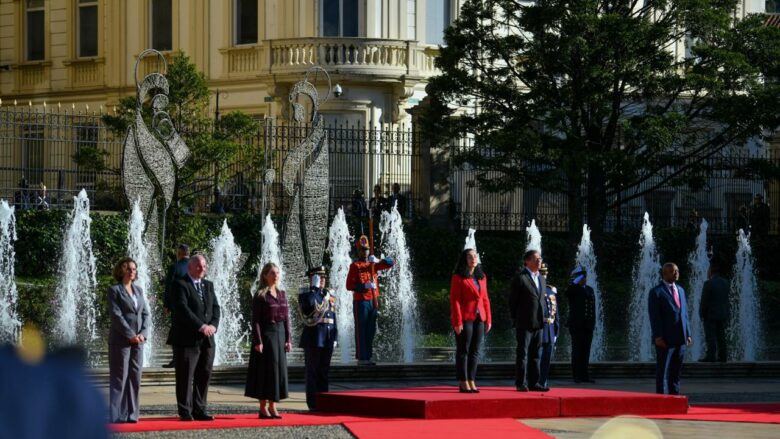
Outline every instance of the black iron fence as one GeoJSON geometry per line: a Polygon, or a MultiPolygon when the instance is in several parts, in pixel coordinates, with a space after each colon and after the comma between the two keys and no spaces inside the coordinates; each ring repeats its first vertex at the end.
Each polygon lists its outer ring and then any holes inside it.
{"type": "MultiPolygon", "coordinates": [[[[120,171],[124,135],[116,135],[102,123],[101,115],[20,108],[0,108],[0,198],[12,201],[19,208],[71,208],[73,196],[83,189],[87,191],[95,210],[120,210],[125,208],[120,171]]],[[[389,207],[389,199],[399,200],[399,209],[405,217],[419,213],[419,179],[412,178],[419,166],[419,154],[411,127],[384,125],[372,127],[350,126],[335,123],[325,127],[330,169],[330,215],[342,206],[349,215],[360,205],[370,206],[375,194],[389,207]]],[[[283,214],[289,206],[290,198],[282,188],[284,157],[311,133],[311,125],[290,124],[267,119],[258,121],[256,133],[243,138],[231,140],[239,145],[233,160],[228,163],[209,163],[196,174],[187,185],[179,189],[180,201],[192,212],[234,213],[267,211],[274,214],[283,214]],[[270,168],[275,176],[267,186],[265,176],[270,168]],[[269,194],[265,203],[263,193],[269,194]]],[[[189,135],[214,131],[214,125],[181,128],[185,141],[189,135]]]]}
{"type": "MultiPolygon", "coordinates": [[[[707,159],[696,165],[703,176],[693,184],[676,182],[675,178],[661,184],[678,170],[674,165],[661,169],[638,186],[620,192],[607,201],[615,206],[606,213],[605,231],[640,228],[646,211],[656,227],[695,227],[701,219],[707,220],[711,233],[732,233],[740,228],[757,230],[775,234],[780,231],[780,181],[777,177],[780,166],[780,158],[767,151],[759,153],[755,151],[752,155],[729,153],[707,159]],[[760,207],[756,195],[762,198],[760,207]]],[[[452,168],[451,180],[452,202],[455,220],[463,229],[471,227],[482,230],[523,230],[533,219],[543,231],[567,231],[569,222],[567,194],[547,192],[534,188],[519,189],[506,193],[488,193],[481,190],[478,178],[481,172],[466,165],[452,168]]],[[[474,148],[470,143],[461,141],[452,148],[474,148]]],[[[685,166],[684,161],[675,166],[685,166]]]]}
{"type": "MultiPolygon", "coordinates": [[[[364,214],[374,205],[388,206],[397,201],[402,215],[408,218],[434,215],[447,216],[460,228],[473,227],[482,230],[522,230],[533,218],[544,231],[565,231],[569,222],[566,195],[529,188],[501,194],[487,193],[480,189],[476,169],[451,164],[450,159],[458,148],[475,148],[469,139],[460,139],[434,151],[427,148],[424,134],[407,126],[387,125],[369,127],[334,123],[325,126],[329,154],[330,216],[342,206],[348,215],[364,214]]],[[[73,196],[83,189],[87,191],[95,210],[125,210],[120,171],[124,135],[115,135],[102,123],[100,115],[26,108],[0,108],[0,198],[11,201],[19,208],[71,208],[73,196]]],[[[707,219],[714,233],[726,233],[756,223],[753,195],[760,194],[768,204],[770,234],[779,232],[780,182],[761,173],[747,171],[780,165],[777,156],[759,158],[730,156],[728,167],[721,166],[723,158],[713,158],[701,166],[709,171],[698,186],[664,184],[607,213],[606,230],[639,227],[644,212],[648,212],[656,226],[686,226],[699,218],[707,219]]],[[[185,208],[198,212],[267,212],[282,216],[289,207],[290,197],[283,188],[283,164],[287,153],[310,136],[312,126],[266,119],[258,121],[256,132],[242,139],[233,139],[240,147],[230,163],[208,163],[179,192],[185,208]],[[265,179],[269,169],[273,171],[273,179],[265,179]]],[[[645,185],[652,185],[674,169],[666,169],[649,179],[645,185]]],[[[199,130],[214,130],[213,125],[182,129],[184,136],[199,130]]],[[[619,196],[627,198],[633,194],[626,191],[619,196]]]]}
{"type": "MultiPolygon", "coordinates": [[[[416,132],[409,127],[397,125],[385,125],[374,127],[366,127],[333,124],[324,126],[329,153],[330,214],[334,214],[340,207],[349,215],[367,215],[373,206],[390,208],[393,201],[397,201],[399,212],[408,219],[419,213],[421,200],[420,175],[421,158],[418,144],[415,140],[416,132]]],[[[268,168],[275,170],[275,178],[269,189],[270,211],[275,214],[282,214],[288,210],[291,196],[285,192],[283,185],[283,172],[284,160],[288,152],[306,139],[313,132],[310,125],[293,125],[266,120],[263,127],[269,154],[268,168]]]]}

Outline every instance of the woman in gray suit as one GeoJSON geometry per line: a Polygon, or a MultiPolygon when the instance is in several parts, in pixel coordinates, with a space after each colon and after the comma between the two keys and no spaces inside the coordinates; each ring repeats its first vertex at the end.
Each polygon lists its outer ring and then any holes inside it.
{"type": "Polygon", "coordinates": [[[110,393],[109,419],[111,423],[137,422],[139,417],[139,395],[144,344],[148,335],[150,315],[142,289],[133,283],[137,276],[137,266],[135,261],[127,256],[118,261],[113,270],[113,276],[118,283],[108,288],[108,309],[110,318],[109,347],[109,376],[110,393]]]}

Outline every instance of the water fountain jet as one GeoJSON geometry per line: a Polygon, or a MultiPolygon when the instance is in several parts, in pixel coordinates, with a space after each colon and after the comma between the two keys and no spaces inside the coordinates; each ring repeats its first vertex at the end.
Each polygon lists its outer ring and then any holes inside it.
{"type": "Polygon", "coordinates": [[[377,350],[386,356],[385,360],[409,362],[414,361],[415,338],[417,333],[417,299],[414,287],[410,255],[405,236],[401,217],[395,205],[390,212],[383,212],[380,221],[381,240],[383,244],[383,250],[395,259],[395,264],[391,269],[380,272],[380,278],[385,281],[384,294],[386,299],[384,303],[384,314],[397,317],[385,321],[380,330],[384,335],[381,339],[377,350]],[[390,322],[398,322],[397,316],[401,316],[399,329],[390,322]],[[394,348],[400,340],[400,352],[394,348]]]}
{"type": "Polygon", "coordinates": [[[330,255],[331,264],[328,281],[332,294],[336,295],[338,340],[341,362],[346,363],[351,360],[354,347],[354,338],[352,308],[353,294],[346,289],[346,279],[352,261],[350,255],[350,236],[343,209],[339,208],[329,230],[328,251],[330,255]]]}
{"type": "Polygon", "coordinates": [[[70,216],[70,223],[64,237],[62,255],[59,272],[60,282],[56,290],[56,296],[59,302],[59,313],[57,321],[55,338],[66,344],[79,344],[91,353],[94,341],[98,338],[96,324],[97,311],[96,306],[96,260],[93,253],[90,232],[91,219],[89,213],[91,208],[86,192],[83,188],[74,200],[74,208],[70,216]]]}
{"type": "Polygon", "coordinates": [[[600,361],[605,359],[606,349],[606,332],[604,326],[605,317],[596,269],[597,261],[591,238],[590,239],[591,231],[586,223],[583,227],[581,241],[578,247],[575,265],[583,267],[587,273],[587,285],[593,288],[595,297],[596,326],[593,335],[592,346],[590,354],[590,361],[600,361]]]}
{"type": "Polygon", "coordinates": [[[140,286],[143,291],[150,314],[150,324],[148,328],[149,335],[143,349],[143,364],[147,367],[152,365],[157,342],[156,331],[157,304],[156,295],[153,290],[151,278],[151,271],[148,244],[144,241],[145,225],[144,216],[139,206],[139,202],[135,200],[129,220],[127,244],[127,253],[129,257],[135,260],[137,269],[137,277],[135,281],[136,285],[140,286]]]}
{"type": "Polygon", "coordinates": [[[0,344],[18,344],[22,322],[17,312],[18,296],[14,270],[15,260],[15,254],[13,244],[17,239],[16,230],[15,209],[4,200],[0,200],[0,344]]]}
{"type": "Polygon", "coordinates": [[[244,351],[243,342],[247,339],[248,334],[241,311],[239,294],[238,275],[243,264],[241,248],[236,244],[232,233],[225,220],[222,226],[220,235],[211,241],[210,266],[208,277],[214,285],[214,292],[220,307],[220,320],[218,329],[215,335],[216,348],[214,365],[242,364],[244,351]]]}
{"type": "Polygon", "coordinates": [[[649,214],[645,212],[639,241],[640,253],[632,273],[633,286],[632,299],[629,310],[630,321],[629,336],[629,353],[631,361],[651,361],[653,357],[652,337],[648,312],[648,294],[651,289],[660,283],[660,272],[661,266],[654,239],[649,214]]]}

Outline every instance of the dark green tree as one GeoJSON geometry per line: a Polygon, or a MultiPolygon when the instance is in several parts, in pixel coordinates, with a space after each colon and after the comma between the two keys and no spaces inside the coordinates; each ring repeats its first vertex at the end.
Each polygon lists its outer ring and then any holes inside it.
{"type": "Polygon", "coordinates": [[[583,217],[596,233],[602,232],[607,212],[664,185],[700,182],[708,170],[701,164],[726,155],[723,149],[743,147],[748,141],[775,129],[780,122],[780,88],[775,80],[780,76],[780,29],[764,25],[765,16],[757,15],[736,20],[736,0],[538,0],[532,3],[513,0],[467,0],[454,24],[448,30],[437,63],[443,74],[432,79],[427,89],[432,101],[426,121],[429,129],[446,137],[472,136],[478,148],[455,151],[456,163],[468,163],[476,167],[481,188],[499,192],[525,187],[566,194],[572,237],[581,230],[583,217]]]}

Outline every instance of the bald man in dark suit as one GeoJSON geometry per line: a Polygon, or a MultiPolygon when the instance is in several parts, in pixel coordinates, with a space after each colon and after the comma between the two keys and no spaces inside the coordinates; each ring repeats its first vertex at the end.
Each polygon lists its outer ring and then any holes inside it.
{"type": "Polygon", "coordinates": [[[211,282],[203,278],[207,269],[206,259],[200,254],[189,259],[188,274],[185,278],[177,280],[174,285],[172,301],[173,313],[173,323],[167,344],[173,345],[176,382],[176,393],[179,416],[182,421],[202,420],[209,421],[214,420],[206,411],[208,387],[212,370],[216,346],[214,338],[220,318],[220,308],[211,282]]]}

